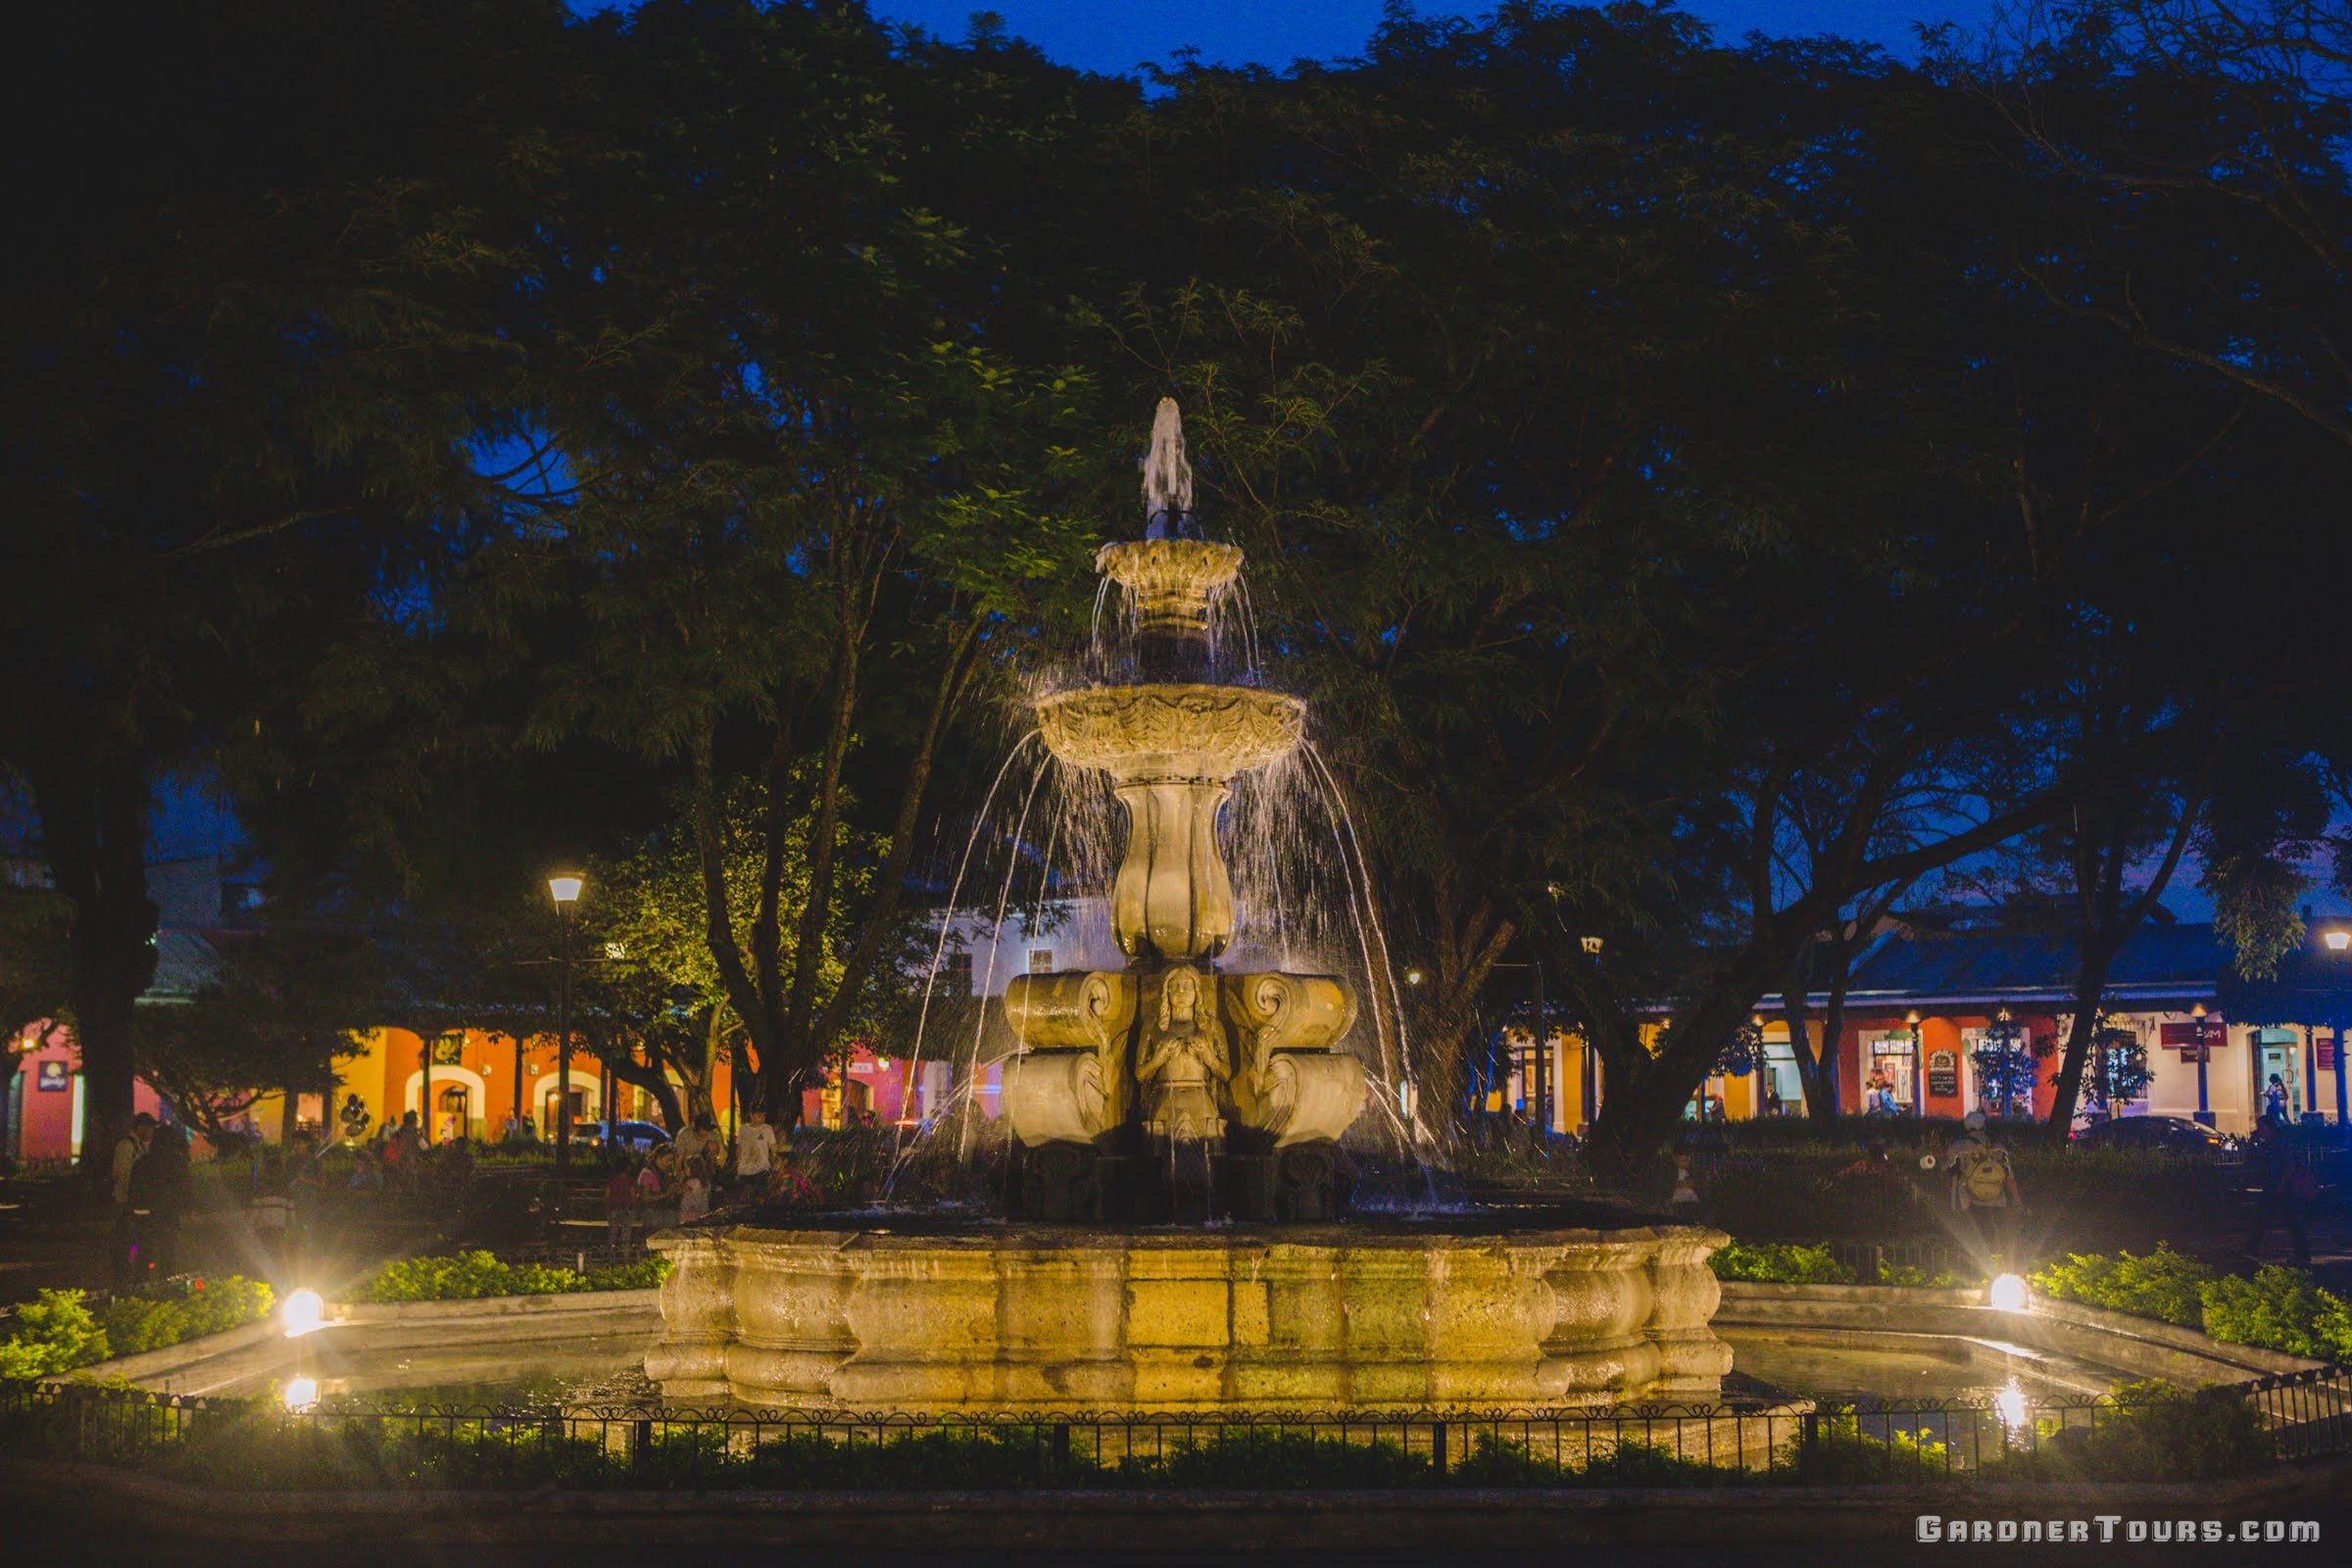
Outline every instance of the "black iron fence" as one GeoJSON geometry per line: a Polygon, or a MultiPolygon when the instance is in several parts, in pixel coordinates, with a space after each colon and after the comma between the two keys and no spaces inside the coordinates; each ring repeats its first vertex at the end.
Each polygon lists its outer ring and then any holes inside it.
{"type": "Polygon", "coordinates": [[[1642,1406],[1605,1411],[1386,1416],[1169,1414],[1016,1415],[989,1418],[632,1407],[395,1407],[334,1399],[310,1404],[300,1386],[272,1400],[176,1396],[67,1384],[0,1385],[0,1453],[130,1466],[207,1486],[255,1489],[506,1490],[539,1488],[883,1491],[972,1489],[1284,1489],[1933,1483],[1954,1480],[2192,1480],[2240,1473],[2278,1462],[2352,1452],[2352,1371],[2333,1367],[2191,1394],[2050,1401],[2020,1397],[1830,1406],[1642,1406]]]}

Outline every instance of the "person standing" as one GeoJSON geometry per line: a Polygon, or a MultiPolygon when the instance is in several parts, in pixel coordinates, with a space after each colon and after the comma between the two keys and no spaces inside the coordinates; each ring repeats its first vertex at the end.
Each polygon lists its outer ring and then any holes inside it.
{"type": "Polygon", "coordinates": [[[2283,1128],[2290,1120],[2290,1100],[2280,1074],[2272,1073],[2265,1094],[2265,1119],[2274,1119],[2283,1128]]]}
{"type": "Polygon", "coordinates": [[[716,1157],[715,1122],[710,1114],[700,1114],[692,1118],[689,1125],[678,1133],[673,1143],[682,1169],[699,1157],[716,1157]]]}
{"type": "Polygon", "coordinates": [[[1981,1250],[1990,1262],[2012,1271],[2019,1266],[2017,1220],[2024,1206],[2009,1152],[1984,1138],[1983,1113],[1971,1112],[1967,1119],[1968,1135],[1955,1148],[1954,1181],[1955,1204],[1962,1212],[1976,1214],[1981,1250]]]}
{"type": "Polygon", "coordinates": [[[753,1186],[756,1197],[764,1190],[776,1148],[775,1134],[762,1107],[750,1110],[748,1122],[740,1128],[737,1137],[735,1178],[738,1184],[753,1186]]]}
{"type": "Polygon", "coordinates": [[[134,1204],[133,1185],[136,1168],[144,1154],[157,1122],[153,1115],[143,1111],[136,1113],[113,1151],[111,1169],[114,1214],[112,1274],[116,1291],[129,1290],[140,1264],[138,1212],[134,1204]]]}
{"type": "Polygon", "coordinates": [[[636,1181],[638,1213],[640,1220],[649,1231],[672,1222],[677,1199],[674,1155],[668,1147],[656,1150],[637,1174],[636,1181]]]}
{"type": "Polygon", "coordinates": [[[173,1123],[157,1123],[151,1131],[147,1149],[134,1172],[132,1192],[147,1213],[142,1229],[141,1270],[160,1282],[177,1271],[181,1228],[191,1201],[193,1185],[185,1130],[173,1123]]]}
{"type": "Polygon", "coordinates": [[[2282,1117],[2265,1115],[2255,1129],[2248,1172],[2262,1183],[2248,1253],[2259,1262],[2270,1228],[2280,1224],[2286,1229],[2296,1264],[2307,1267],[2312,1256],[2304,1221],[2305,1212],[2318,1192],[2317,1174],[2306,1152],[2282,1117]]]}
{"type": "Polygon", "coordinates": [[[609,1246],[622,1249],[628,1245],[634,1223],[637,1191],[635,1174],[627,1157],[615,1154],[611,1158],[608,1178],[605,1189],[609,1246]]]}

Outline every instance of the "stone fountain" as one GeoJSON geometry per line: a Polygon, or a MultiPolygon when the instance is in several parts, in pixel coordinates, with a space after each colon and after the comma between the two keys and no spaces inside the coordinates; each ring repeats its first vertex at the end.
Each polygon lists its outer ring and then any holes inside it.
{"type": "Polygon", "coordinates": [[[1306,706],[1293,695],[1212,679],[1210,608],[1240,573],[1242,550],[1199,537],[1176,404],[1160,402],[1146,474],[1147,538],[1102,546],[1096,567],[1133,598],[1139,681],[1058,691],[1036,704],[1044,742],[1064,764],[1105,772],[1126,816],[1126,850],[1111,892],[1111,924],[1126,969],[1019,976],[1004,1002],[1020,1052],[1004,1068],[1003,1105],[1020,1155],[1015,1203],[1021,1216],[1048,1220],[1205,1219],[1310,1221],[1337,1218],[1346,1191],[1338,1141],[1363,1108],[1367,1082],[1361,1061],[1336,1049],[1356,1016],[1351,989],[1338,976],[1274,972],[1223,974],[1213,964],[1235,936],[1235,902],[1216,828],[1237,775],[1284,760],[1301,742],[1306,706]]]}
{"type": "Polygon", "coordinates": [[[1238,921],[1216,824],[1239,775],[1279,762],[1301,743],[1306,713],[1299,698],[1216,677],[1210,611],[1241,571],[1242,550],[1199,536],[1176,405],[1162,400],[1146,469],[1146,537],[1103,546],[1096,566],[1133,598],[1134,678],[1056,691],[1036,704],[1043,739],[1063,765],[1103,771],[1126,816],[1125,852],[1110,894],[1123,969],[1017,977],[1003,1002],[1018,1051],[1004,1066],[1002,1105],[1013,1152],[1009,1224],[902,1215],[868,1226],[717,1225],[655,1237],[677,1267],[662,1293],[666,1335],[645,1365],[670,1398],[934,1413],[1125,1409],[1384,1412],[1605,1405],[1642,1396],[1710,1397],[1731,1358],[1708,1325],[1720,1296],[1706,1259],[1726,1237],[1596,1205],[1528,1216],[1477,1214],[1340,1223],[1349,1185],[1340,1141],[1368,1103],[1365,1065],[1348,1050],[1358,1010],[1349,984],[1335,974],[1221,971],[1238,921]]]}

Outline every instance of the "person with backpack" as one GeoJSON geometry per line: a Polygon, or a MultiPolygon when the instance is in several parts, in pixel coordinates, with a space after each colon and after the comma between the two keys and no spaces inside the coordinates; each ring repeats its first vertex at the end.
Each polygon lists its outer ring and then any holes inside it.
{"type": "Polygon", "coordinates": [[[2308,1266],[2312,1258],[2304,1219],[2319,1191],[2318,1177],[2307,1149],[2280,1117],[2266,1114],[2257,1126],[2249,1158],[2250,1173],[2263,1183],[2247,1253],[2259,1262],[2268,1233],[2274,1225],[2284,1224],[2297,1266],[2308,1266]]]}
{"type": "Polygon", "coordinates": [[[1952,1147],[1951,1155],[1954,1205],[1961,1213],[1976,1215],[1982,1250],[2002,1264],[2014,1268],[2017,1262],[2016,1221],[2024,1206],[2009,1152],[1988,1140],[1983,1111],[1971,1111],[1965,1120],[1966,1135],[1952,1147]]]}

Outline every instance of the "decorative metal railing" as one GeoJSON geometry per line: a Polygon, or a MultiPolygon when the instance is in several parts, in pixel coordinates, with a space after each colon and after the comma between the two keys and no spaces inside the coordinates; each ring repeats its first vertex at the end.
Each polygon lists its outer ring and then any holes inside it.
{"type": "Polygon", "coordinates": [[[1907,1400],[1843,1406],[1639,1406],[1606,1411],[1385,1415],[1026,1414],[982,1418],[735,1409],[391,1405],[338,1397],[291,1411],[279,1400],[180,1396],[61,1383],[0,1385],[0,1454],[130,1466],[207,1486],[267,1490],[573,1488],[857,1491],[1101,1489],[1280,1490],[1936,1483],[1951,1480],[2186,1480],[2243,1472],[2282,1461],[2352,1452],[2352,1370],[2331,1367],[2189,1394],[2141,1398],[1907,1400]]]}

